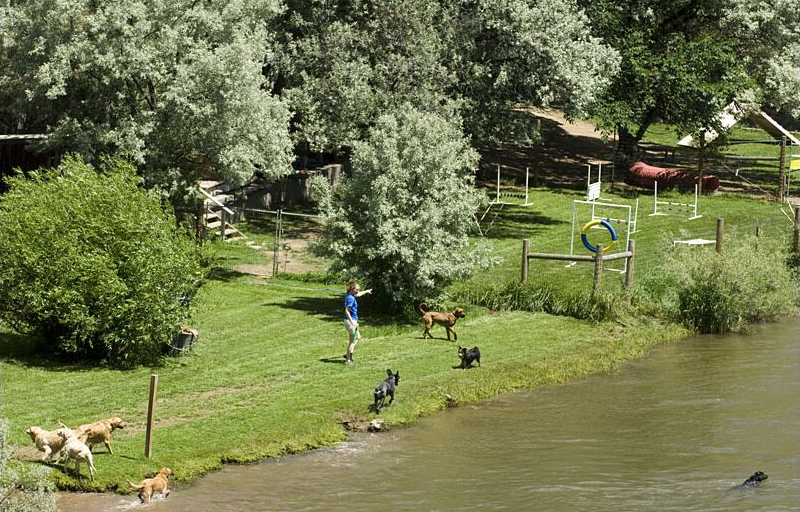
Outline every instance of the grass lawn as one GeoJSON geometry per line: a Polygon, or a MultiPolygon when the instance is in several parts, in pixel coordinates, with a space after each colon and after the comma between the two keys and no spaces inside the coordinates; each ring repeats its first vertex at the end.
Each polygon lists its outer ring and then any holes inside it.
{"type": "MultiPolygon", "coordinates": [[[[380,412],[389,425],[402,425],[447,406],[447,394],[457,403],[481,400],[514,389],[561,382],[590,372],[613,371],[623,361],[643,355],[651,346],[688,334],[683,328],[641,318],[619,323],[596,323],[540,313],[498,313],[465,304],[468,316],[456,325],[460,345],[481,347],[483,367],[467,371],[457,370],[456,343],[446,341],[443,328],[434,328],[435,340],[420,340],[422,326],[373,314],[368,295],[359,301],[364,339],[355,350],[356,366],[342,365],[347,336],[341,322],[344,287],[305,283],[285,279],[269,280],[235,271],[235,265],[261,262],[265,254],[239,243],[216,245],[224,269],[202,287],[195,301],[191,324],[201,332],[194,353],[167,360],[162,367],[122,371],[75,364],[61,364],[31,351],[29,337],[2,331],[2,414],[11,423],[10,441],[22,459],[34,461],[39,454],[23,431],[32,424],[54,430],[60,421],[72,426],[113,416],[123,417],[131,426],[113,434],[114,456],[97,446],[95,462],[99,474],[93,484],[53,471],[60,488],[130,491],[124,480],[138,480],[162,466],[171,467],[177,480],[187,482],[228,462],[244,462],[329,445],[346,437],[341,421],[350,417],[371,418],[372,388],[384,378],[386,368],[400,371],[401,381],[394,404],[380,412]],[[143,456],[148,387],[151,372],[160,375],[152,461],[143,456]]],[[[686,221],[677,216],[650,217],[652,196],[640,197],[636,273],[648,271],[669,246],[667,238],[713,237],[717,217],[725,217],[727,233],[754,231],[756,218],[761,219],[763,236],[790,237],[792,227],[776,205],[742,197],[721,195],[700,198],[701,219],[686,221]]],[[[504,262],[453,287],[489,285],[519,278],[521,238],[530,238],[532,252],[568,252],[573,192],[534,190],[532,207],[503,209],[484,239],[504,262]]],[[[568,270],[556,262],[532,262],[531,276],[567,288],[591,287],[591,268],[568,270]]],[[[267,248],[275,233],[254,223],[246,230],[267,248]]],[[[603,286],[620,287],[618,275],[609,272],[603,286]]],[[[618,197],[605,192],[603,196],[632,205],[635,197],[618,197]]],[[[666,192],[664,196],[688,202],[690,196],[666,192]]]]}

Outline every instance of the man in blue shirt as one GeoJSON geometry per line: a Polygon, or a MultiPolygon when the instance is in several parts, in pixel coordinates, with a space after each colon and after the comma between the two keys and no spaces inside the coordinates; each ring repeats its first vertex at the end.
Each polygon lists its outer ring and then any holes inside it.
{"type": "Polygon", "coordinates": [[[361,291],[358,283],[353,282],[348,285],[348,289],[345,298],[345,310],[344,323],[349,336],[349,342],[345,356],[345,364],[350,365],[354,364],[353,357],[353,351],[357,342],[361,337],[358,327],[358,307],[357,298],[363,295],[372,293],[372,289],[361,291]]]}

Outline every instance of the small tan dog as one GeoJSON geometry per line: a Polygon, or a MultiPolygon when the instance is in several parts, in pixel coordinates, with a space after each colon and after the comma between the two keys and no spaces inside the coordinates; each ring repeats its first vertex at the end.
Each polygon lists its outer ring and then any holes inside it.
{"type": "Polygon", "coordinates": [[[82,425],[74,429],[76,436],[87,444],[91,450],[94,444],[104,443],[113,456],[113,452],[110,441],[112,432],[116,429],[124,429],[126,424],[122,419],[117,417],[102,420],[89,424],[82,425]]]}
{"type": "Polygon", "coordinates": [[[90,480],[93,480],[96,470],[93,464],[93,457],[92,453],[85,443],[78,439],[73,431],[67,428],[62,428],[57,431],[57,435],[64,440],[64,444],[63,449],[66,455],[64,462],[64,472],[66,473],[69,461],[75,459],[75,470],[79,479],[81,478],[80,467],[80,462],[86,462],[89,468],[90,480]]]}
{"type": "Polygon", "coordinates": [[[58,435],[59,430],[60,432],[64,428],[54,431],[47,431],[37,426],[32,426],[25,431],[36,445],[39,451],[45,452],[41,461],[49,461],[61,451],[64,445],[64,438],[58,435]]]}
{"type": "Polygon", "coordinates": [[[161,493],[166,499],[170,492],[167,488],[168,484],[168,477],[172,472],[169,468],[163,467],[155,477],[143,479],[138,485],[129,481],[128,483],[136,490],[138,490],[138,495],[142,503],[149,506],[151,496],[157,493],[161,493]]]}
{"type": "Polygon", "coordinates": [[[465,317],[466,315],[463,309],[458,307],[451,313],[446,313],[431,311],[427,311],[423,310],[423,306],[428,306],[424,303],[420,303],[419,309],[422,314],[422,319],[424,323],[425,329],[422,336],[424,340],[427,334],[432,340],[434,338],[430,333],[430,329],[436,324],[442,325],[446,328],[448,341],[450,341],[450,333],[452,332],[455,341],[457,341],[457,335],[453,328],[459,318],[465,317]]]}

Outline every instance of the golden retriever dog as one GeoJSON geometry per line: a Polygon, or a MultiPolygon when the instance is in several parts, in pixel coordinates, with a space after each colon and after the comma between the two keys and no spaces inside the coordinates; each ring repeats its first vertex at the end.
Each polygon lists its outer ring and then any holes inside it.
{"type": "Polygon", "coordinates": [[[81,478],[80,467],[80,462],[86,462],[89,468],[90,480],[93,480],[96,470],[93,464],[93,457],[92,453],[85,443],[78,439],[73,431],[67,428],[62,428],[57,431],[58,436],[64,440],[64,444],[63,449],[66,455],[64,462],[64,472],[66,473],[69,461],[75,459],[75,470],[79,479],[81,478]]]}
{"type": "Polygon", "coordinates": [[[166,498],[170,492],[167,488],[168,486],[168,476],[173,472],[168,468],[163,466],[155,477],[143,479],[138,485],[131,482],[128,482],[138,493],[139,498],[144,505],[149,505],[151,496],[157,493],[161,493],[166,498]]]}
{"type": "Polygon", "coordinates": [[[39,451],[45,452],[41,461],[49,461],[61,451],[64,445],[64,439],[58,433],[61,429],[54,431],[48,431],[36,426],[32,426],[25,431],[36,445],[39,451]]]}
{"type": "Polygon", "coordinates": [[[424,311],[423,306],[427,308],[427,304],[421,302],[419,309],[422,314],[422,318],[425,329],[422,336],[424,340],[427,334],[432,340],[434,338],[430,333],[430,329],[436,324],[442,325],[446,328],[448,341],[450,341],[450,335],[452,331],[454,337],[454,341],[457,341],[457,335],[453,329],[458,319],[467,316],[462,308],[458,307],[451,313],[446,313],[431,311],[424,311]]]}
{"type": "Polygon", "coordinates": [[[74,431],[77,437],[88,445],[91,451],[94,444],[104,443],[110,453],[113,455],[113,452],[110,441],[112,432],[116,429],[124,429],[126,424],[122,419],[117,417],[102,420],[92,423],[79,426],[74,431]]]}

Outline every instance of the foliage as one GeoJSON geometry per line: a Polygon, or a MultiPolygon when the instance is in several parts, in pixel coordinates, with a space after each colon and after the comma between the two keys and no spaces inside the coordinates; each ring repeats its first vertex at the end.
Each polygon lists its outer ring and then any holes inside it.
{"type": "Polygon", "coordinates": [[[790,104],[797,108],[797,77],[786,79],[787,70],[797,65],[794,59],[785,59],[798,40],[796,3],[786,1],[774,2],[763,0],[712,0],[701,2],[690,0],[643,0],[621,3],[610,0],[583,2],[592,21],[592,32],[617,50],[621,57],[620,71],[614,76],[612,85],[592,109],[600,128],[607,132],[618,131],[623,151],[631,151],[633,142],[641,140],[649,125],[658,120],[676,125],[682,133],[695,131],[718,124],[717,113],[732,99],[760,101],[780,107],[790,104]]]}
{"type": "Polygon", "coordinates": [[[439,0],[392,0],[380,2],[336,2],[334,9],[326,2],[291,1],[284,17],[285,57],[285,95],[295,113],[296,138],[314,151],[345,151],[364,138],[380,115],[406,104],[447,117],[458,113],[465,121],[466,133],[484,140],[530,141],[538,137],[530,123],[531,117],[512,111],[520,103],[534,106],[563,105],[570,115],[583,112],[607,84],[616,69],[617,55],[589,32],[588,19],[573,1],[543,0],[532,2],[521,0],[491,0],[447,2],[439,0]]]}
{"type": "Polygon", "coordinates": [[[379,303],[393,304],[438,294],[452,280],[466,276],[482,260],[477,250],[468,251],[468,233],[474,222],[472,215],[482,203],[482,196],[474,187],[474,172],[478,157],[460,133],[458,124],[429,113],[424,113],[407,106],[397,112],[380,116],[365,142],[356,145],[353,157],[353,176],[340,185],[341,202],[330,201],[324,205],[324,231],[316,249],[319,254],[334,259],[333,270],[361,277],[374,289],[379,303]]]}
{"type": "Polygon", "coordinates": [[[123,365],[155,361],[177,330],[187,311],[182,305],[196,289],[200,273],[196,246],[177,228],[173,214],[163,210],[158,199],[147,195],[137,187],[139,181],[132,166],[121,161],[108,161],[97,171],[77,158],[67,157],[57,169],[37,171],[28,178],[20,176],[9,180],[10,189],[3,197],[3,264],[0,270],[0,315],[19,332],[30,331],[43,335],[53,350],[123,365]]]}
{"type": "Polygon", "coordinates": [[[548,284],[533,283],[523,284],[518,281],[509,281],[504,284],[481,286],[475,284],[460,288],[450,299],[461,304],[472,304],[485,307],[495,311],[517,311],[540,312],[556,315],[560,315],[598,322],[618,319],[624,312],[624,301],[612,293],[602,293],[596,298],[592,298],[590,290],[564,290],[548,284]]]}
{"type": "Polygon", "coordinates": [[[26,465],[14,460],[12,450],[8,443],[9,421],[0,418],[0,497],[1,509],[5,512],[55,512],[57,497],[54,487],[48,476],[50,469],[42,465],[26,465]]]}
{"type": "Polygon", "coordinates": [[[645,313],[679,322],[702,333],[714,333],[743,330],[748,323],[770,321],[797,310],[798,302],[797,274],[787,266],[788,253],[781,243],[764,238],[746,237],[729,237],[723,256],[708,248],[677,247],[664,251],[664,262],[643,275],[641,281],[636,287],[636,303],[638,308],[645,313]]]}
{"type": "Polygon", "coordinates": [[[278,176],[290,171],[291,147],[288,135],[289,112],[283,102],[270,94],[272,84],[261,72],[274,57],[273,41],[265,26],[281,10],[278,0],[190,2],[167,1],[98,3],[88,0],[29,0],[5,5],[2,20],[3,32],[0,122],[5,131],[49,133],[45,147],[81,153],[89,162],[104,154],[118,154],[140,165],[149,185],[175,193],[201,176],[212,175],[229,182],[241,183],[252,176],[256,166],[268,176],[278,176]]]}

